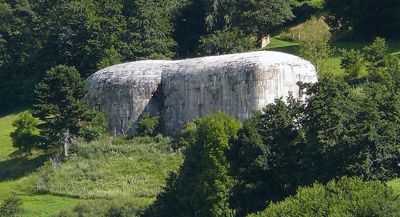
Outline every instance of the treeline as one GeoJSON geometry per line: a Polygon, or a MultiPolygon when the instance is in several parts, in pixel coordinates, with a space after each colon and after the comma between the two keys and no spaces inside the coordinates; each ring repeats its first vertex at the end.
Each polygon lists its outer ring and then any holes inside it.
{"type": "MultiPolygon", "coordinates": [[[[364,58],[369,80],[357,86],[350,85],[342,78],[323,77],[317,84],[300,84],[306,95],[306,101],[302,102],[291,97],[286,100],[280,98],[262,110],[257,112],[241,126],[240,122],[223,113],[214,114],[188,124],[186,128],[186,140],[185,160],[179,171],[171,174],[164,190],[147,212],[149,216],[242,216],[264,210],[272,202],[281,201],[290,196],[295,195],[299,187],[312,185],[316,182],[329,185],[325,187],[317,185],[309,189],[300,189],[298,195],[268,209],[264,216],[277,216],[282,215],[297,216],[306,212],[318,217],[320,213],[355,216],[385,216],[397,213],[400,202],[392,191],[377,183],[361,183],[372,180],[386,181],[398,177],[400,173],[400,145],[400,124],[399,117],[400,111],[399,60],[386,53],[382,57],[379,65],[377,60],[371,62],[364,58]],[[372,202],[371,198],[376,198],[382,206],[371,206],[372,202]],[[359,178],[351,179],[344,178],[337,182],[330,180],[338,180],[346,176],[359,178]],[[314,205],[313,198],[319,198],[314,205]],[[358,204],[354,208],[349,204],[358,204]]],[[[375,53],[386,48],[379,46],[383,39],[377,39],[372,45],[365,48],[368,52],[375,53]]]]}
{"type": "Polygon", "coordinates": [[[0,111],[10,110],[16,106],[32,104],[34,86],[41,81],[46,71],[58,65],[65,65],[77,68],[83,79],[101,68],[122,62],[146,59],[166,59],[202,55],[247,51],[255,48],[260,38],[266,34],[278,31],[286,26],[305,21],[315,14],[324,14],[334,31],[346,31],[353,29],[370,33],[374,36],[378,35],[393,36],[399,29],[400,20],[395,11],[400,8],[399,2],[395,0],[380,1],[366,0],[348,3],[331,0],[327,0],[325,5],[319,0],[308,1],[298,0],[259,0],[255,1],[243,0],[114,0],[65,0],[56,2],[47,0],[0,0],[0,96],[2,100],[0,111]],[[352,7],[341,7],[349,3],[352,7]]]}
{"type": "Polygon", "coordinates": [[[290,3],[281,0],[253,2],[247,1],[169,0],[103,0],[99,1],[89,0],[38,1],[28,0],[1,0],[0,5],[0,94],[1,101],[0,110],[6,110],[18,105],[31,103],[33,98],[33,88],[43,78],[44,72],[58,65],[65,65],[75,67],[81,74],[85,78],[99,69],[121,62],[145,59],[168,59],[176,57],[191,55],[198,50],[202,49],[204,53],[212,53],[216,50],[207,43],[214,43],[212,34],[229,39],[226,52],[238,47],[235,43],[244,39],[243,48],[235,49],[236,52],[255,47],[256,36],[260,36],[293,17],[291,10],[290,3]]]}

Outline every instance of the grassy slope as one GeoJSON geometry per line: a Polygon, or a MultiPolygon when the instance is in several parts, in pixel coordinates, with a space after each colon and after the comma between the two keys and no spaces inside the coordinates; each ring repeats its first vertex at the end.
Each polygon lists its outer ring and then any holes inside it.
{"type": "Polygon", "coordinates": [[[12,126],[12,122],[16,119],[17,115],[18,114],[11,114],[7,116],[5,116],[0,118],[0,160],[2,161],[6,159],[7,159],[8,155],[15,151],[16,149],[12,147],[11,143],[11,139],[9,135],[14,129],[12,126]]]}
{"type": "Polygon", "coordinates": [[[137,201],[137,204],[146,206],[152,202],[164,184],[170,170],[176,170],[182,161],[182,155],[170,152],[168,138],[158,137],[157,143],[148,138],[139,138],[127,141],[122,139],[107,139],[91,144],[84,144],[78,148],[72,149],[70,158],[66,162],[53,165],[49,162],[50,155],[35,151],[33,156],[25,156],[17,151],[12,145],[9,133],[13,131],[12,123],[17,117],[17,113],[0,118],[0,203],[7,197],[14,195],[22,199],[25,212],[22,216],[50,216],[63,210],[73,207],[79,203],[91,198],[97,199],[102,198],[124,198],[137,201]]]}
{"type": "Polygon", "coordinates": [[[70,156],[68,160],[64,163],[54,165],[48,164],[40,168],[37,187],[41,190],[52,194],[65,195],[82,198],[118,198],[125,197],[130,199],[134,198],[149,201],[155,198],[165,183],[165,180],[171,170],[176,170],[182,162],[182,155],[171,151],[167,150],[169,138],[156,137],[160,139],[154,143],[153,138],[136,138],[132,140],[115,139],[105,138],[89,144],[83,144],[77,147],[70,156]],[[161,148],[160,144],[167,144],[161,148]]]}
{"type": "MultiPolygon", "coordinates": [[[[340,41],[335,41],[331,43],[331,48],[335,48],[335,52],[332,58],[326,61],[327,67],[336,75],[342,75],[343,71],[340,67],[340,63],[342,56],[338,49],[344,49],[349,50],[351,49],[363,51],[363,47],[370,45],[372,41],[354,40],[344,40],[340,41]]],[[[297,55],[299,54],[298,49],[298,44],[296,43],[284,41],[275,38],[271,38],[271,44],[265,49],[270,50],[279,51],[292,54],[297,55]]],[[[400,57],[400,40],[388,40],[387,43],[389,48],[389,52],[393,55],[400,57]]]]}
{"type": "MultiPolygon", "coordinates": [[[[33,194],[28,190],[21,190],[29,187],[29,179],[23,176],[16,178],[5,177],[4,172],[0,178],[0,201],[1,201],[10,196],[15,195],[23,200],[23,207],[26,212],[22,216],[49,216],[58,210],[73,206],[77,204],[79,200],[69,198],[46,195],[39,195],[33,194]]],[[[11,139],[8,134],[13,131],[12,122],[17,118],[17,114],[12,114],[0,118],[0,172],[3,172],[10,167],[12,163],[22,162],[24,163],[17,166],[21,169],[28,167],[31,172],[34,168],[30,165],[36,165],[37,161],[42,160],[40,153],[31,157],[25,161],[20,158],[14,159],[8,156],[16,151],[16,149],[12,147],[11,139]]],[[[15,177],[16,172],[11,176],[15,177]]]]}

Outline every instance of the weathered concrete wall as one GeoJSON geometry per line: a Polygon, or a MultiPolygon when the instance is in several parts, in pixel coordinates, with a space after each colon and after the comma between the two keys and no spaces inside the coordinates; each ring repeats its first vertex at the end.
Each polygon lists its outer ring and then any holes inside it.
{"type": "Polygon", "coordinates": [[[261,109],[278,97],[286,97],[291,91],[295,97],[299,97],[299,87],[295,84],[299,81],[308,82],[317,82],[316,71],[312,64],[298,57],[278,52],[262,51],[257,52],[199,58],[174,61],[142,61],[116,65],[102,70],[89,77],[87,81],[89,92],[89,102],[92,107],[97,107],[108,116],[110,132],[114,134],[125,134],[131,132],[140,118],[146,114],[154,115],[158,114],[162,116],[167,133],[178,133],[187,122],[197,117],[203,117],[209,112],[216,112],[220,110],[233,115],[242,121],[251,116],[254,109],[261,109]]]}
{"type": "Polygon", "coordinates": [[[130,133],[132,127],[140,117],[150,113],[151,116],[158,115],[160,111],[158,97],[152,97],[157,95],[161,79],[163,61],[142,61],[140,62],[134,62],[112,66],[99,71],[91,76],[87,80],[88,96],[89,106],[102,112],[106,115],[108,122],[108,131],[113,135],[126,134],[130,133]]]}

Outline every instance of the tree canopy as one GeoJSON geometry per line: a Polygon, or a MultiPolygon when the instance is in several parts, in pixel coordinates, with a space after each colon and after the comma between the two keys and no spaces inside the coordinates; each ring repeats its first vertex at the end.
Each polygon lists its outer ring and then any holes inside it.
{"type": "Polygon", "coordinates": [[[325,0],[325,8],[333,17],[331,24],[331,26],[335,28],[339,31],[347,31],[350,27],[357,32],[375,37],[377,36],[388,37],[398,36],[400,33],[400,17],[399,13],[400,7],[400,2],[396,0],[360,0],[356,1],[340,0],[325,0]]]}
{"type": "MultiPolygon", "coordinates": [[[[71,137],[78,136],[81,128],[93,120],[97,121],[99,120],[95,118],[97,114],[87,109],[85,99],[86,89],[84,80],[80,76],[79,72],[73,67],[59,65],[47,71],[43,80],[36,86],[35,91],[37,95],[37,101],[34,105],[34,116],[44,122],[38,126],[40,130],[40,134],[44,144],[47,146],[56,146],[59,144],[63,144],[63,151],[64,155],[67,155],[68,146],[71,142],[69,141],[71,137]]],[[[98,125],[102,126],[105,120],[99,121],[98,125]]],[[[100,127],[103,131],[106,129],[100,127]]]]}
{"type": "Polygon", "coordinates": [[[236,137],[237,132],[241,127],[241,123],[233,117],[219,111],[217,114],[210,114],[204,118],[195,120],[191,130],[188,147],[185,151],[185,159],[180,169],[178,174],[171,174],[164,192],[157,199],[150,216],[231,216],[233,211],[228,206],[228,200],[229,190],[233,184],[233,180],[228,174],[228,165],[226,159],[225,152],[229,147],[228,139],[236,137]]]}
{"type": "Polygon", "coordinates": [[[174,58],[177,44],[172,37],[174,30],[173,20],[181,1],[168,0],[162,1],[120,0],[103,0],[99,1],[87,0],[68,0],[55,2],[26,0],[18,1],[5,0],[0,2],[0,89],[0,96],[3,100],[0,110],[6,110],[22,104],[32,104],[34,100],[33,88],[43,79],[46,71],[58,65],[66,65],[75,67],[84,79],[99,69],[125,61],[154,58],[174,58]]]}
{"type": "MultiPolygon", "coordinates": [[[[274,104],[270,104],[261,112],[256,112],[253,117],[246,121],[243,128],[238,133],[237,139],[233,140],[231,147],[227,154],[231,174],[237,181],[231,190],[230,205],[237,210],[237,215],[242,216],[266,208],[270,202],[279,201],[290,195],[294,194],[298,186],[307,186],[317,181],[324,184],[331,180],[346,176],[357,176],[364,180],[377,180],[384,181],[397,177],[400,173],[400,148],[398,144],[400,137],[400,123],[398,119],[400,101],[398,81],[400,69],[396,58],[392,58],[387,52],[382,52],[380,59],[387,59],[381,64],[368,63],[370,58],[365,58],[369,81],[358,87],[350,86],[343,78],[323,77],[315,84],[301,84],[301,88],[305,88],[307,97],[306,102],[300,102],[290,98],[285,102],[281,99],[276,100],[274,104]]],[[[365,48],[368,52],[377,53],[384,51],[385,44],[378,38],[372,45],[365,48]]]]}
{"type": "Polygon", "coordinates": [[[312,187],[303,187],[299,188],[296,195],[288,198],[281,202],[273,204],[264,211],[257,214],[248,215],[252,217],[273,217],[286,216],[290,217],[305,216],[396,216],[400,211],[400,199],[392,189],[377,181],[368,181],[364,182],[359,178],[352,178],[344,177],[337,181],[331,181],[324,185],[315,183],[312,187]]]}

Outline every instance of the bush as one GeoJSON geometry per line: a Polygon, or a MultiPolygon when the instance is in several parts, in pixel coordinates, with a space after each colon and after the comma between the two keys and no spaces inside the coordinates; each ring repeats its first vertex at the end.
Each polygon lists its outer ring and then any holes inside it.
{"type": "Polygon", "coordinates": [[[40,123],[39,119],[33,117],[31,113],[28,111],[26,111],[19,114],[18,119],[13,122],[11,126],[16,127],[16,130],[10,134],[11,140],[12,138],[13,147],[15,147],[19,149],[24,150],[30,151],[32,147],[37,146],[39,143],[39,132],[36,126],[40,123]]]}
{"type": "Polygon", "coordinates": [[[151,116],[147,115],[141,120],[140,120],[136,128],[136,134],[139,136],[154,136],[158,133],[159,123],[159,116],[155,116],[151,118],[149,117],[151,116]]]}
{"type": "Polygon", "coordinates": [[[85,122],[81,128],[79,130],[78,135],[85,139],[88,143],[89,142],[93,141],[99,138],[105,131],[107,127],[107,124],[105,115],[100,112],[94,111],[88,111],[90,117],[88,122],[85,122]]]}
{"type": "Polygon", "coordinates": [[[22,203],[22,202],[20,198],[14,197],[10,197],[6,199],[5,199],[3,203],[1,204],[0,209],[0,216],[3,217],[11,217],[16,216],[24,211],[23,210],[21,207],[22,203]]]}
{"type": "Polygon", "coordinates": [[[348,76],[352,79],[356,79],[358,77],[363,66],[363,60],[362,55],[359,50],[355,51],[357,50],[352,49],[349,51],[343,49],[339,51],[342,53],[343,57],[340,64],[341,66],[345,71],[347,75],[348,76]]]}
{"type": "Polygon", "coordinates": [[[312,63],[319,69],[320,69],[321,60],[330,57],[332,53],[329,43],[331,37],[331,33],[329,31],[329,27],[325,23],[322,18],[318,19],[314,17],[308,21],[303,25],[299,31],[299,39],[298,37],[299,45],[299,52],[301,56],[308,60],[312,63]]]}
{"type": "Polygon", "coordinates": [[[100,200],[88,201],[82,202],[77,205],[71,209],[64,210],[53,217],[79,217],[83,216],[114,217],[131,217],[138,216],[144,210],[147,205],[142,201],[135,199],[126,199],[118,198],[120,199],[109,200],[111,201],[105,200],[100,200]]]}
{"type": "Polygon", "coordinates": [[[250,215],[251,217],[294,216],[368,216],[399,216],[400,210],[400,199],[391,188],[378,181],[368,181],[364,182],[359,178],[350,178],[344,177],[338,181],[330,181],[327,185],[315,184],[311,187],[303,187],[299,188],[296,195],[285,200],[279,203],[272,204],[264,211],[257,214],[250,215]]]}

